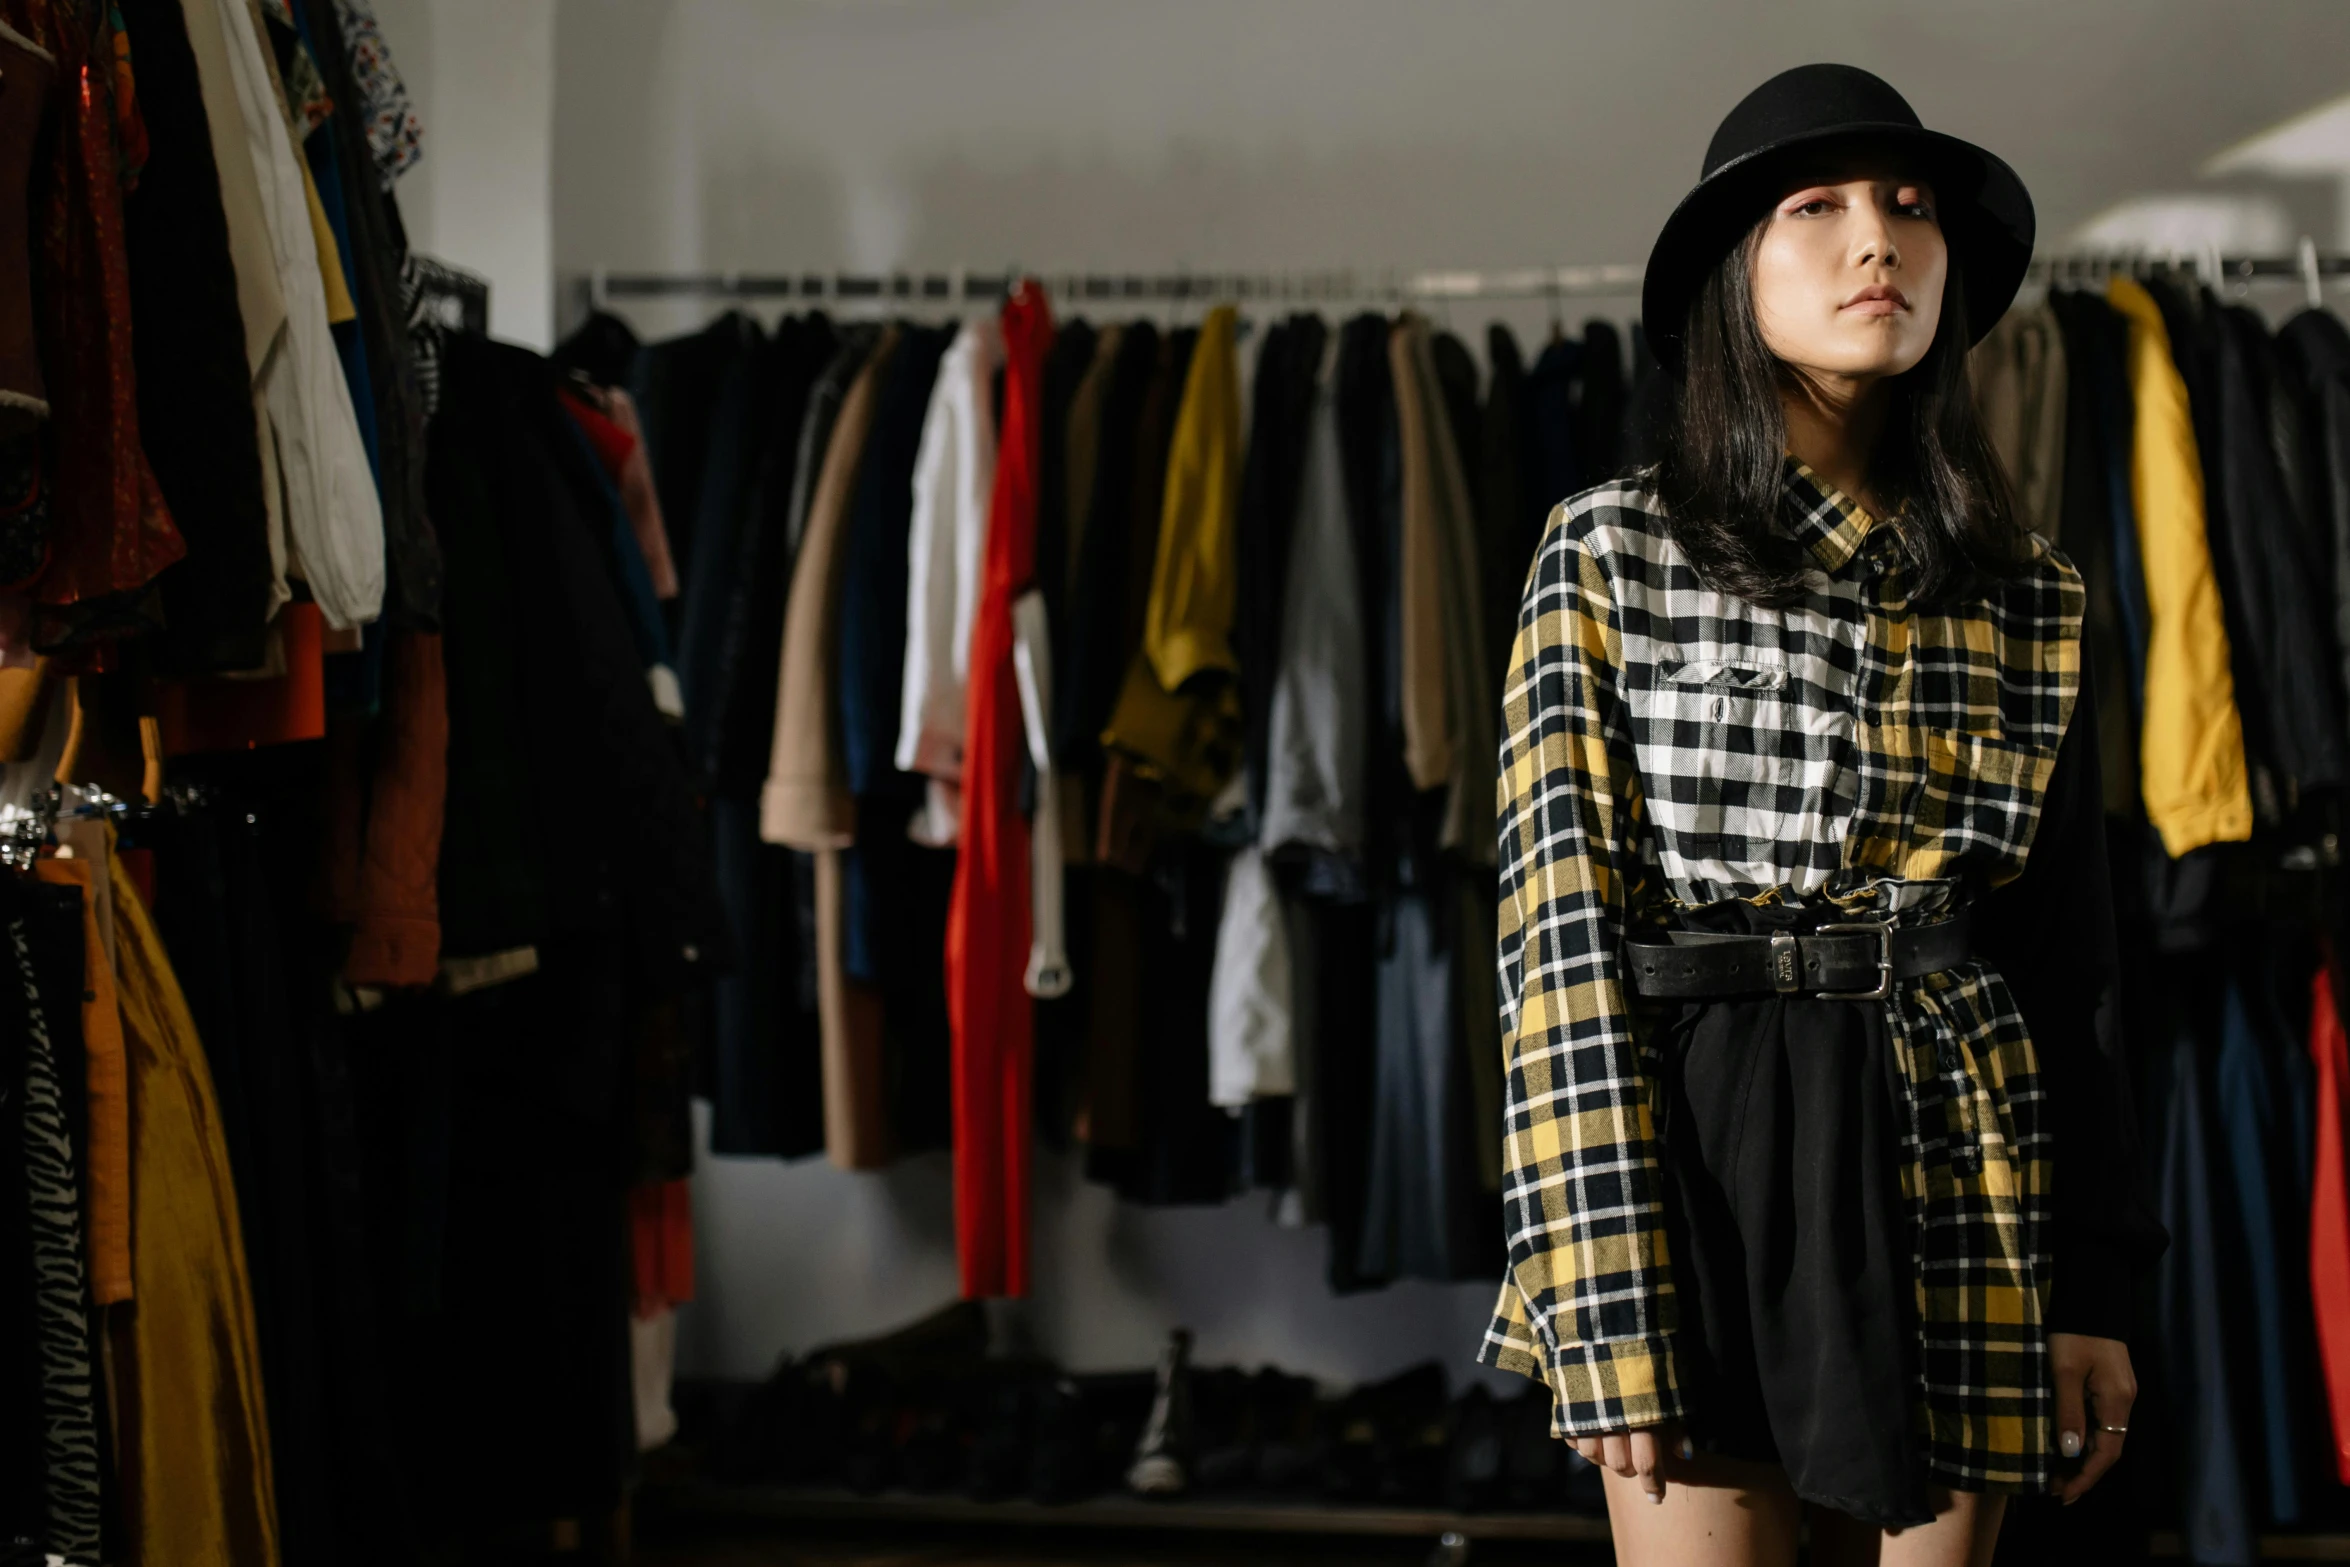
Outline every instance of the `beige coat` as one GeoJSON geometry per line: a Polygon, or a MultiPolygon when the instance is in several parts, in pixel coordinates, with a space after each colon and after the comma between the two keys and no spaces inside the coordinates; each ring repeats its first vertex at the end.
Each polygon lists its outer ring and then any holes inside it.
{"type": "Polygon", "coordinates": [[[762,795],[761,834],[764,841],[810,851],[848,847],[855,837],[856,815],[842,756],[835,676],[840,593],[846,561],[846,529],[857,472],[871,426],[879,384],[900,338],[897,326],[888,327],[845,395],[825,453],[789,589],[779,667],[778,702],[769,773],[762,795]]]}
{"type": "Polygon", "coordinates": [[[1493,864],[1496,855],[1494,816],[1498,692],[1487,670],[1475,519],[1463,466],[1436,376],[1429,326],[1422,317],[1406,316],[1390,331],[1389,352],[1401,447],[1402,543],[1400,559],[1402,708],[1406,767],[1416,788],[1447,792],[1440,842],[1475,864],[1493,864]]]}
{"type": "Polygon", "coordinates": [[[1979,411],[1992,442],[2014,486],[2028,527],[2056,543],[2062,506],[2067,368],[2058,321],[2046,304],[2012,308],[1972,352],[1968,364],[1979,411]]]}

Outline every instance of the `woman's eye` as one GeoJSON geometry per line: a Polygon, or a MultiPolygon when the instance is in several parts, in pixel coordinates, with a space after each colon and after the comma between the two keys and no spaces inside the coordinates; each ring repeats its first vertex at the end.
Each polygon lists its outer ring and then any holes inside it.
{"type": "Polygon", "coordinates": [[[1817,216],[1823,214],[1829,209],[1830,203],[1824,198],[1815,198],[1801,203],[1792,209],[1794,215],[1809,216],[1817,216]]]}
{"type": "Polygon", "coordinates": [[[1922,201],[1898,203],[1895,209],[1899,215],[1915,219],[1931,221],[1934,215],[1930,205],[1922,201]]]}

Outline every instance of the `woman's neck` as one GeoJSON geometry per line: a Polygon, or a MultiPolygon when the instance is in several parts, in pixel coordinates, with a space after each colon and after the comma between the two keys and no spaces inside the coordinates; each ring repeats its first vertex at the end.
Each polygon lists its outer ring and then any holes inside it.
{"type": "Polygon", "coordinates": [[[1821,375],[1794,369],[1782,377],[1780,395],[1783,409],[1788,450],[1827,482],[1854,499],[1873,516],[1882,515],[1868,483],[1870,462],[1886,420],[1887,402],[1880,380],[1821,375]]]}

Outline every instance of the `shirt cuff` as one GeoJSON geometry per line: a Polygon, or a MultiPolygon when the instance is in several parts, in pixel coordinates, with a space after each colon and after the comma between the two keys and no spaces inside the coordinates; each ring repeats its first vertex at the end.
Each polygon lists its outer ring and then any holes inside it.
{"type": "Polygon", "coordinates": [[[816,779],[770,776],[764,785],[761,798],[761,837],[764,842],[809,852],[850,847],[855,837],[855,800],[845,789],[837,788],[816,779]]]}
{"type": "Polygon", "coordinates": [[[1560,1344],[1552,1354],[1549,1381],[1554,1394],[1553,1435],[1568,1436],[1625,1430],[1680,1419],[1685,1413],[1669,1334],[1644,1338],[1560,1344]]]}
{"type": "Polygon", "coordinates": [[[431,984],[439,971],[441,931],[437,915],[373,912],[360,917],[353,932],[342,976],[347,984],[388,988],[419,987],[431,984]]]}

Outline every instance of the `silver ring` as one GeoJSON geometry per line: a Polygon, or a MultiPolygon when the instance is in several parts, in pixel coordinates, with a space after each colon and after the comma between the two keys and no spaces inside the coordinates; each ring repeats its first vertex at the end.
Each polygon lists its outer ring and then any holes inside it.
{"type": "Polygon", "coordinates": [[[2097,1429],[2104,1432],[2126,1435],[2128,1430],[2127,1426],[2119,1426],[2107,1424],[2100,1424],[2097,1429]]]}

